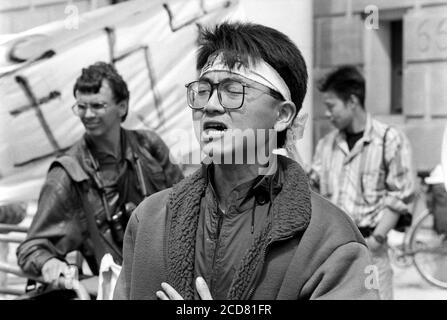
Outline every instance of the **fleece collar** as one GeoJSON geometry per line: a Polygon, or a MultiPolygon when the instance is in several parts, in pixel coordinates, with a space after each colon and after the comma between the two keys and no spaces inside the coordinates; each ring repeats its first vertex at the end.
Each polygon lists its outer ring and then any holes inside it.
{"type": "MultiPolygon", "coordinates": [[[[251,285],[264,261],[268,247],[271,243],[292,237],[297,233],[302,232],[306,229],[309,223],[311,214],[311,203],[309,186],[307,177],[303,169],[295,162],[279,155],[278,168],[284,172],[283,187],[273,201],[271,211],[271,218],[266,221],[263,229],[254,240],[237,269],[228,293],[228,299],[242,299],[246,297],[251,285]]],[[[205,193],[207,182],[202,170],[198,170],[191,176],[183,180],[173,188],[168,203],[169,217],[167,227],[166,257],[168,281],[185,299],[194,299],[194,268],[195,244],[201,200],[205,193]]]]}

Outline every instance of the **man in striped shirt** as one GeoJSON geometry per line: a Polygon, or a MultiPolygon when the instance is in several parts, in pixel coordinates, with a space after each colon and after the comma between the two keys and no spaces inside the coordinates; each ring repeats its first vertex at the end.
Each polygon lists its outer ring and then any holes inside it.
{"type": "Polygon", "coordinates": [[[359,71],[353,66],[343,66],[331,72],[321,81],[319,89],[323,94],[323,100],[327,110],[326,114],[336,129],[322,138],[318,143],[309,175],[313,188],[349,214],[356,223],[366,240],[379,274],[379,292],[382,299],[393,299],[392,279],[393,275],[387,251],[387,234],[396,224],[400,215],[409,212],[414,192],[414,175],[412,164],[411,147],[405,135],[400,131],[376,120],[364,108],[365,92],[365,80],[359,71]]]}

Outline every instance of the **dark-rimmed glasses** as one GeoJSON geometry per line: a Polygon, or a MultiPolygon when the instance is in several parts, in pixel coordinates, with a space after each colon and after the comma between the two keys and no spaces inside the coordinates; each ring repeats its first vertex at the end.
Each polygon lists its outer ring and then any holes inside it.
{"type": "Polygon", "coordinates": [[[200,110],[205,107],[212,95],[215,89],[217,89],[218,100],[222,107],[226,109],[238,109],[243,105],[245,97],[246,87],[255,89],[270,95],[276,99],[280,100],[284,100],[280,93],[266,87],[264,88],[256,87],[252,85],[232,79],[226,79],[217,83],[212,83],[207,80],[202,80],[194,81],[185,85],[187,89],[187,101],[189,107],[195,110],[200,110]]]}

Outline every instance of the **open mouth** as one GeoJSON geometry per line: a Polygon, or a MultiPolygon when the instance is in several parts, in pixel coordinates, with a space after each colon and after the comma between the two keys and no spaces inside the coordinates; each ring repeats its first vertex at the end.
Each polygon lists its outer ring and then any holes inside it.
{"type": "Polygon", "coordinates": [[[203,131],[205,131],[207,133],[221,133],[227,130],[228,129],[226,125],[220,122],[205,122],[203,126],[203,131]]]}
{"type": "Polygon", "coordinates": [[[203,136],[205,140],[222,137],[228,128],[225,124],[221,122],[212,121],[208,121],[203,124],[203,136]]]}

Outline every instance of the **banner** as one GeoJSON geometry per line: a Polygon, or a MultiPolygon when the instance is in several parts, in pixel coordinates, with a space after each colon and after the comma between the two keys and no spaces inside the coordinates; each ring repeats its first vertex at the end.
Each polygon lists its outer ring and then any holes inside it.
{"type": "Polygon", "coordinates": [[[234,18],[241,14],[238,1],[196,0],[149,1],[135,0],[103,8],[77,16],[75,5],[67,6],[68,16],[62,21],[56,21],[7,38],[0,43],[0,172],[0,202],[36,198],[51,160],[76,142],[83,135],[84,129],[80,121],[72,112],[71,108],[75,102],[72,91],[75,80],[81,73],[82,68],[98,61],[112,62],[128,84],[130,92],[129,114],[123,126],[130,129],[153,129],[165,140],[174,156],[182,157],[199,146],[194,143],[191,113],[186,104],[185,84],[196,78],[195,57],[198,28],[234,18]],[[189,136],[174,134],[180,130],[189,132],[189,136]]]}

